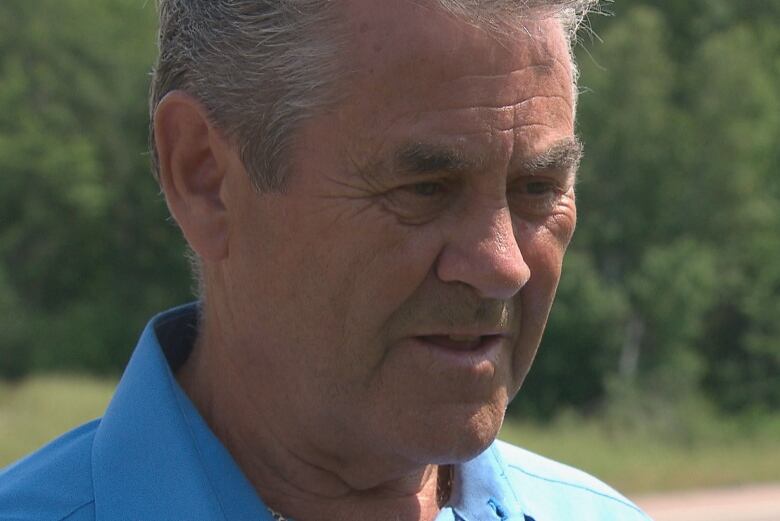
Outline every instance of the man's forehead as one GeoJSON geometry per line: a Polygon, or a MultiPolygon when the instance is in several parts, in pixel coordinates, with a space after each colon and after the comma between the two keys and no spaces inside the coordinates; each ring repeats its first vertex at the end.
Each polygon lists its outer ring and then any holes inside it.
{"type": "Polygon", "coordinates": [[[516,26],[509,30],[510,36],[500,36],[496,31],[450,13],[433,0],[401,0],[389,2],[385,0],[347,0],[344,4],[348,26],[348,43],[346,50],[349,69],[354,72],[376,72],[377,68],[395,66],[400,70],[420,70],[440,67],[449,61],[455,61],[479,51],[483,59],[472,63],[475,75],[480,73],[480,65],[484,65],[483,74],[491,74],[491,62],[513,56],[518,61],[538,63],[549,62],[551,56],[568,56],[568,42],[561,23],[550,14],[527,17],[517,21],[516,26]]]}
{"type": "Polygon", "coordinates": [[[361,0],[350,4],[356,15],[350,23],[359,41],[353,47],[354,59],[347,63],[353,72],[342,82],[344,103],[319,120],[316,140],[321,146],[323,138],[336,144],[329,148],[350,159],[356,170],[365,172],[395,170],[425,171],[435,169],[455,171],[478,170],[483,166],[502,168],[542,153],[557,142],[573,138],[573,87],[567,42],[559,23],[550,21],[540,22],[535,31],[550,30],[547,36],[520,31],[514,43],[501,41],[440,9],[432,17],[430,4],[361,0]]]}
{"type": "MultiPolygon", "coordinates": [[[[379,113],[390,107],[400,110],[453,110],[472,107],[507,107],[528,96],[530,106],[534,103],[531,98],[542,95],[560,96],[566,105],[556,117],[573,121],[573,80],[567,40],[560,23],[552,20],[537,21],[533,28],[520,28],[511,41],[497,40],[486,30],[459,19],[441,9],[433,9],[429,2],[422,5],[409,1],[391,2],[372,0],[348,1],[356,17],[351,23],[353,44],[345,50],[345,65],[348,71],[341,84],[343,98],[361,112],[379,113]],[[418,100],[435,103],[435,107],[421,106],[418,100]]],[[[517,115],[519,119],[525,119],[522,106],[517,115]]]]}

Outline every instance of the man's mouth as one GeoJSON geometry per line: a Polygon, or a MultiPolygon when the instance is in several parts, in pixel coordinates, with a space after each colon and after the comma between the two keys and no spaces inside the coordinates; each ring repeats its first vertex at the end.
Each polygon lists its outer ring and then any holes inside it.
{"type": "Polygon", "coordinates": [[[501,338],[501,335],[495,334],[489,335],[428,335],[416,337],[422,341],[445,349],[461,351],[471,351],[478,350],[491,344],[501,338]]]}

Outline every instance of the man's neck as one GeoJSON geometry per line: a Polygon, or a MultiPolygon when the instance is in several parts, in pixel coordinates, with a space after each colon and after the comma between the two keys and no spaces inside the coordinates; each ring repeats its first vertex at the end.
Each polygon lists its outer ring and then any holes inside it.
{"type": "Polygon", "coordinates": [[[396,469],[384,479],[377,479],[376,469],[365,469],[371,477],[364,488],[353,470],[348,479],[336,468],[328,468],[314,462],[293,444],[294,433],[274,432],[274,418],[264,418],[247,393],[226,390],[224,383],[232,378],[230,364],[213,358],[218,351],[206,346],[204,337],[200,337],[189,359],[175,376],[214,433],[227,448],[260,497],[273,510],[294,521],[330,521],[336,519],[343,521],[433,521],[449,495],[450,479],[449,467],[428,465],[399,474],[396,469]]]}
{"type": "Polygon", "coordinates": [[[370,490],[353,490],[339,497],[324,497],[308,493],[303,493],[299,490],[291,494],[278,493],[270,495],[263,490],[263,499],[272,509],[291,521],[321,521],[337,519],[347,521],[357,520],[394,521],[433,521],[440,510],[437,498],[437,473],[432,469],[429,473],[431,477],[420,490],[405,492],[397,490],[394,483],[388,483],[370,490]]]}

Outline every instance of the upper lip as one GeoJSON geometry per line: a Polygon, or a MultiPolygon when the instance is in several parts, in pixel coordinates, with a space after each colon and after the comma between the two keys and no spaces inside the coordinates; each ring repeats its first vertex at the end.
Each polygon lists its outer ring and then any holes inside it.
{"type": "Polygon", "coordinates": [[[510,335],[511,331],[501,328],[497,328],[495,329],[467,329],[459,330],[437,331],[428,332],[414,335],[412,336],[419,337],[444,336],[469,337],[501,336],[505,337],[510,335]]]}

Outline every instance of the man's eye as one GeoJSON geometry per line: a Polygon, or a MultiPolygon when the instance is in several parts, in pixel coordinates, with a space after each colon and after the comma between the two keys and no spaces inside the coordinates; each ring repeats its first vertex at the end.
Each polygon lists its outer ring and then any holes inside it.
{"type": "Polygon", "coordinates": [[[439,195],[443,192],[444,188],[441,183],[433,182],[420,182],[408,186],[406,189],[416,195],[424,197],[433,197],[439,195]]]}
{"type": "Polygon", "coordinates": [[[544,195],[549,194],[557,190],[556,185],[548,181],[532,181],[525,184],[525,190],[527,194],[534,195],[544,195]]]}
{"type": "Polygon", "coordinates": [[[445,180],[432,180],[403,184],[391,189],[384,194],[383,201],[387,209],[398,216],[403,224],[423,224],[433,219],[443,211],[451,201],[454,195],[455,187],[445,180]]]}
{"type": "Polygon", "coordinates": [[[511,185],[508,194],[509,203],[515,213],[542,216],[549,215],[556,207],[567,190],[554,180],[541,177],[528,177],[519,180],[511,185]]]}

